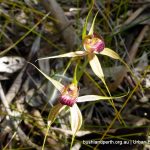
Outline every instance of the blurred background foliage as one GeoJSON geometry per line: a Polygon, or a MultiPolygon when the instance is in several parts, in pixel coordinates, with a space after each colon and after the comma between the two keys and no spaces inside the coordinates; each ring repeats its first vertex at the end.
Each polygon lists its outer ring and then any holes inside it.
{"type": "MultiPolygon", "coordinates": [[[[91,6],[91,0],[46,0],[0,0],[0,99],[0,135],[1,139],[0,144],[0,149],[8,149],[12,150],[17,149],[41,149],[46,132],[48,115],[51,109],[58,101],[59,94],[52,84],[45,79],[36,69],[26,63],[26,61],[32,62],[48,75],[57,80],[61,79],[63,84],[71,83],[75,62],[69,67],[65,75],[63,73],[69,63],[69,59],[46,60],[35,62],[38,58],[56,55],[71,51],[83,50],[81,38],[84,23],[91,6]]],[[[112,95],[117,96],[130,91],[128,96],[120,99],[114,99],[115,107],[121,111],[121,115],[126,125],[119,124],[121,123],[116,119],[110,130],[109,127],[115,117],[115,113],[112,107],[106,100],[87,103],[78,104],[83,116],[83,124],[80,131],[78,132],[72,149],[93,149],[96,145],[89,144],[84,144],[82,140],[100,140],[108,128],[109,130],[107,134],[103,140],[111,140],[118,141],[135,140],[148,141],[149,137],[150,113],[150,105],[149,101],[150,95],[150,74],[149,63],[150,53],[149,49],[150,45],[150,32],[149,28],[150,22],[150,0],[95,0],[94,5],[87,30],[90,28],[93,18],[98,10],[98,14],[95,25],[95,32],[101,35],[105,42],[106,46],[117,52],[126,62],[130,67],[140,82],[135,81],[132,75],[124,67],[119,61],[115,61],[107,57],[98,56],[102,65],[107,83],[112,95]]],[[[71,133],[69,121],[69,116],[67,111],[63,111],[56,120],[49,132],[45,145],[45,149],[60,150],[69,148],[71,140],[71,133]]],[[[101,94],[105,88],[99,79],[95,76],[88,65],[79,83],[80,91],[80,95],[101,94]]],[[[98,149],[116,150],[127,149],[135,150],[141,149],[150,150],[149,144],[113,145],[107,145],[97,145],[98,149]]]]}

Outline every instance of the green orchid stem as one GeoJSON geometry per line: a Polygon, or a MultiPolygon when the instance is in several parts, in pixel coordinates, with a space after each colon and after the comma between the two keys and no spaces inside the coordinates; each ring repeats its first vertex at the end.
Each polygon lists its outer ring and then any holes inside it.
{"type": "Polygon", "coordinates": [[[44,150],[45,142],[46,144],[46,139],[48,135],[49,129],[50,131],[51,124],[48,124],[47,130],[46,131],[46,135],[45,135],[42,147],[42,150],[44,150]]]}
{"type": "Polygon", "coordinates": [[[99,85],[90,75],[86,70],[84,71],[86,75],[95,85],[99,90],[101,95],[102,94],[104,94],[102,95],[107,96],[105,92],[99,85]]]}
{"type": "Polygon", "coordinates": [[[63,74],[64,76],[70,66],[72,62],[72,58],[68,63],[65,70],[64,70],[63,74]]]}
{"type": "Polygon", "coordinates": [[[76,133],[72,136],[72,140],[70,146],[70,150],[72,148],[75,137],[76,133]]]}
{"type": "MultiPolygon", "coordinates": [[[[64,76],[66,73],[71,64],[73,60],[73,58],[71,59],[70,60],[67,65],[62,75],[64,76]]],[[[58,81],[61,82],[62,78],[58,81]]]]}
{"type": "Polygon", "coordinates": [[[78,83],[77,78],[77,74],[78,66],[80,62],[78,61],[75,67],[75,69],[73,78],[73,82],[76,86],[78,83]]]}
{"type": "MultiPolygon", "coordinates": [[[[85,60],[81,68],[80,68],[80,71],[78,71],[78,73],[77,73],[77,80],[79,82],[84,72],[85,72],[85,69],[88,63],[88,59],[85,59],[85,60]]],[[[78,66],[80,66],[80,61],[78,66]]],[[[78,68],[79,68],[79,67],[78,68]]]]}

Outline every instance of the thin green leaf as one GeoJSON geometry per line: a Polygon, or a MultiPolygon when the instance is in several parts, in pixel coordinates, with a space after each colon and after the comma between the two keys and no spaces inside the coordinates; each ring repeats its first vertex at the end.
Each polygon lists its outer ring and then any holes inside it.
{"type": "Polygon", "coordinates": [[[79,102],[85,102],[94,101],[101,100],[114,99],[120,98],[124,97],[128,95],[128,93],[126,94],[121,96],[113,97],[102,96],[96,95],[87,95],[78,97],[78,98],[77,102],[81,103],[79,102]]]}
{"type": "Polygon", "coordinates": [[[38,60],[50,59],[59,58],[70,57],[68,58],[77,57],[83,56],[88,54],[87,53],[86,51],[74,51],[76,52],[71,52],[59,55],[55,56],[46,57],[37,59],[38,60]]]}
{"type": "Polygon", "coordinates": [[[79,131],[80,127],[81,129],[82,121],[82,115],[80,110],[78,106],[76,105],[78,104],[74,104],[73,107],[70,107],[71,119],[71,127],[73,134],[71,146],[72,147],[73,142],[77,131],[79,131]]]}
{"type": "Polygon", "coordinates": [[[51,12],[48,12],[48,13],[44,15],[42,19],[40,20],[31,28],[21,37],[14,43],[10,45],[12,46],[10,46],[1,52],[0,51],[0,56],[4,55],[11,50],[13,50],[13,48],[17,45],[25,38],[32,32],[36,29],[38,25],[42,23],[49,15],[51,12]]]}
{"type": "Polygon", "coordinates": [[[92,69],[95,74],[96,75],[101,79],[103,80],[104,78],[104,74],[100,63],[96,55],[94,54],[89,54],[88,56],[90,65],[92,69]]]}
{"type": "Polygon", "coordinates": [[[27,63],[29,63],[33,66],[42,74],[56,87],[56,89],[60,91],[61,92],[64,87],[61,83],[56,80],[53,79],[47,75],[39,69],[33,64],[29,62],[27,63]]]}
{"type": "Polygon", "coordinates": [[[98,12],[97,12],[94,18],[90,29],[88,35],[93,35],[95,23],[96,18],[98,14],[98,12]]]}
{"type": "Polygon", "coordinates": [[[114,59],[119,59],[120,60],[121,59],[119,55],[114,51],[108,48],[104,48],[104,50],[100,52],[100,54],[108,56],[114,59]]]}
{"type": "Polygon", "coordinates": [[[48,119],[50,121],[50,125],[53,123],[58,115],[66,106],[61,104],[62,103],[59,103],[53,107],[52,108],[49,114],[48,119]]]}

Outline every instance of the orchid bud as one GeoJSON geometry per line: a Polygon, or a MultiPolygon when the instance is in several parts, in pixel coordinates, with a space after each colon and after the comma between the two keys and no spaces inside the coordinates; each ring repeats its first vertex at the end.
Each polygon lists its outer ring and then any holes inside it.
{"type": "Polygon", "coordinates": [[[60,103],[64,105],[66,105],[72,107],[76,102],[79,94],[77,86],[73,83],[65,87],[64,88],[61,94],[60,99],[60,103]]]}
{"type": "Polygon", "coordinates": [[[95,34],[91,35],[87,35],[83,41],[83,45],[85,50],[89,52],[94,52],[98,53],[102,51],[105,47],[105,44],[102,38],[99,36],[95,34]]]}

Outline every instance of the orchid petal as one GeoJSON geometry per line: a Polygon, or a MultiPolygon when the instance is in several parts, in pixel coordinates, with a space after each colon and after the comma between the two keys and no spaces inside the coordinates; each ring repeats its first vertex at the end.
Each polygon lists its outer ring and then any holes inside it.
{"type": "Polygon", "coordinates": [[[104,77],[104,74],[100,63],[97,56],[94,54],[90,54],[88,55],[89,57],[89,62],[92,69],[95,74],[96,75],[101,79],[105,78],[104,77]]]}
{"type": "Polygon", "coordinates": [[[64,86],[65,85],[63,85],[59,82],[58,81],[53,79],[47,75],[39,69],[33,64],[29,62],[27,63],[29,63],[33,66],[42,74],[56,87],[56,89],[60,91],[61,92],[63,90],[64,86]]]}
{"type": "Polygon", "coordinates": [[[73,134],[71,146],[72,146],[74,139],[75,136],[77,131],[81,128],[82,122],[82,115],[80,110],[78,106],[76,105],[78,104],[74,104],[73,107],[70,107],[71,119],[71,127],[73,134]]]}
{"type": "Polygon", "coordinates": [[[39,60],[50,59],[59,58],[70,57],[68,58],[77,57],[83,56],[88,54],[87,53],[86,51],[74,51],[76,52],[71,52],[59,55],[47,57],[36,59],[39,60]]]}
{"type": "Polygon", "coordinates": [[[120,60],[121,59],[119,55],[114,51],[108,48],[104,48],[104,50],[100,52],[100,54],[108,56],[114,59],[119,59],[120,60]]]}
{"type": "Polygon", "coordinates": [[[77,107],[77,103],[76,105],[75,103],[73,107],[70,107],[71,119],[71,127],[72,131],[74,134],[81,128],[82,122],[82,115],[80,110],[78,106],[77,107]]]}

